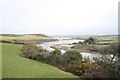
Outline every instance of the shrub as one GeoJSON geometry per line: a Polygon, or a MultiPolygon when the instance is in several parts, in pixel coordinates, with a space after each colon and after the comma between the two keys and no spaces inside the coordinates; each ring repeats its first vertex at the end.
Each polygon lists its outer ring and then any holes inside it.
{"type": "Polygon", "coordinates": [[[83,45],[83,42],[80,41],[77,43],[83,45]]]}
{"type": "Polygon", "coordinates": [[[31,42],[27,42],[29,43],[26,43],[23,47],[21,56],[27,58],[40,61],[44,61],[47,56],[49,55],[48,51],[44,50],[43,48],[39,46],[39,47],[35,44],[37,43],[31,42]]]}
{"type": "Polygon", "coordinates": [[[70,51],[68,51],[65,53],[64,54],[62,57],[63,57],[63,65],[66,66],[72,66],[80,64],[82,60],[82,56],[79,52],[72,50],[70,51]]]}
{"type": "Polygon", "coordinates": [[[89,38],[83,41],[83,44],[96,44],[97,41],[98,40],[92,37],[89,38]]]}
{"type": "Polygon", "coordinates": [[[111,45],[105,48],[101,49],[101,53],[105,54],[106,55],[101,58],[96,60],[97,62],[98,63],[94,63],[93,62],[94,66],[89,66],[89,67],[85,72],[83,76],[85,78],[92,78],[90,77],[95,78],[120,78],[120,56],[119,58],[120,54],[119,55],[120,51],[119,47],[120,49],[120,43],[112,43],[111,45]]]}
{"type": "Polygon", "coordinates": [[[61,61],[62,58],[60,57],[62,57],[61,52],[60,50],[56,48],[54,51],[49,53],[50,54],[47,59],[49,60],[49,63],[55,66],[60,66],[58,67],[62,66],[61,61]]]}

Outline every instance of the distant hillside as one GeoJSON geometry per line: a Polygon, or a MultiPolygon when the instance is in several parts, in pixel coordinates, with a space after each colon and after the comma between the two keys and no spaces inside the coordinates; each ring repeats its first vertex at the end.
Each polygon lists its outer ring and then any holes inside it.
{"type": "Polygon", "coordinates": [[[44,34],[28,34],[30,35],[34,35],[40,37],[50,37],[44,34]]]}
{"type": "Polygon", "coordinates": [[[0,36],[4,36],[11,37],[17,37],[19,36],[30,35],[28,36],[33,35],[39,37],[50,37],[44,34],[0,34],[0,36]]]}
{"type": "Polygon", "coordinates": [[[58,39],[55,39],[46,35],[42,34],[0,34],[0,42],[7,43],[11,43],[20,44],[24,44],[28,42],[29,41],[34,41],[39,44],[45,42],[47,42],[56,40],[58,39]]]}
{"type": "Polygon", "coordinates": [[[0,34],[0,36],[12,37],[22,36],[23,35],[11,34],[0,34]]]}

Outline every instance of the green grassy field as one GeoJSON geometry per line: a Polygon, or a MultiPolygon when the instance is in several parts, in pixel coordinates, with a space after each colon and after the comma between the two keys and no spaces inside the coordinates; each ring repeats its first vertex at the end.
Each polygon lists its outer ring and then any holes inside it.
{"type": "Polygon", "coordinates": [[[22,47],[22,45],[13,44],[9,44],[3,43],[2,46],[2,77],[5,78],[78,78],[78,77],[70,73],[65,72],[59,69],[58,69],[55,67],[45,64],[39,62],[24,58],[19,56],[20,50],[22,47]]]}
{"type": "Polygon", "coordinates": [[[97,40],[104,41],[118,41],[119,40],[118,36],[99,36],[95,38],[99,39],[97,40]]]}
{"type": "Polygon", "coordinates": [[[113,43],[120,42],[120,40],[117,35],[113,35],[115,36],[99,36],[95,37],[97,38],[97,40],[101,41],[98,43],[102,44],[106,44],[113,43]]]}
{"type": "Polygon", "coordinates": [[[0,43],[0,80],[2,76],[2,45],[0,43]]]}
{"type": "Polygon", "coordinates": [[[4,40],[14,40],[12,39],[17,40],[28,40],[32,39],[36,40],[43,39],[52,39],[50,37],[46,37],[45,35],[45,37],[41,36],[37,37],[39,36],[32,35],[28,35],[18,36],[15,37],[15,36],[10,37],[12,36],[1,36],[0,34],[0,41],[1,39],[4,40]]]}

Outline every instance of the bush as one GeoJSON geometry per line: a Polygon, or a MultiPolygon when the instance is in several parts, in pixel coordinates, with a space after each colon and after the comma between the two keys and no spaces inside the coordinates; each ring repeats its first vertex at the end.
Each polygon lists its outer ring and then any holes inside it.
{"type": "Polygon", "coordinates": [[[97,41],[98,40],[92,37],[89,38],[84,41],[83,40],[83,44],[96,44],[97,41]]]}
{"type": "Polygon", "coordinates": [[[120,54],[119,55],[120,51],[120,48],[119,50],[120,46],[120,43],[112,43],[111,45],[105,48],[101,49],[101,53],[105,54],[106,55],[101,58],[96,60],[97,61],[97,65],[98,65],[100,66],[96,68],[93,66],[89,66],[89,67],[85,72],[83,76],[85,78],[92,78],[90,77],[95,78],[120,78],[120,56],[119,58],[120,54]]]}
{"type": "Polygon", "coordinates": [[[80,41],[77,43],[83,45],[83,42],[80,41]]]}
{"type": "Polygon", "coordinates": [[[0,42],[5,43],[12,43],[14,41],[10,40],[0,40],[0,42]]]}
{"type": "Polygon", "coordinates": [[[37,47],[36,43],[32,42],[28,42],[28,43],[24,45],[22,51],[21,56],[27,58],[35,60],[42,61],[44,62],[45,58],[49,55],[48,51],[45,50],[41,47],[37,47]]]}
{"type": "Polygon", "coordinates": [[[103,73],[103,70],[100,65],[99,66],[97,62],[92,62],[94,63],[88,63],[87,68],[85,66],[85,70],[83,67],[84,70],[82,71],[84,71],[83,78],[106,78],[107,77],[106,74],[103,73]]]}
{"type": "Polygon", "coordinates": [[[79,52],[72,50],[70,51],[66,51],[68,52],[64,53],[63,57],[62,55],[63,60],[62,61],[64,62],[62,62],[64,66],[74,66],[80,64],[82,60],[82,56],[79,52]]]}
{"type": "Polygon", "coordinates": [[[62,66],[61,61],[62,58],[60,57],[62,57],[61,52],[60,50],[56,48],[54,51],[49,53],[50,54],[48,58],[47,58],[49,61],[49,63],[55,66],[60,66],[58,67],[62,66]]]}

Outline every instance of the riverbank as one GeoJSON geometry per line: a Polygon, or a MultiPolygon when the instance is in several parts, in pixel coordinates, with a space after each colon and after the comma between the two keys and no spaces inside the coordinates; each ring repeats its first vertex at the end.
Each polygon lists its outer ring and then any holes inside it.
{"type": "MultiPolygon", "coordinates": [[[[93,52],[97,53],[95,52],[100,52],[102,48],[103,49],[107,47],[111,44],[114,43],[118,43],[120,41],[118,37],[120,36],[115,35],[109,36],[111,35],[106,36],[108,35],[104,36],[94,36],[93,39],[97,41],[96,42],[95,44],[87,44],[89,43],[86,44],[82,43],[82,42],[74,44],[75,45],[70,48],[81,51],[93,52]]],[[[85,40],[86,40],[86,39],[85,38],[85,40]]]]}
{"type": "Polygon", "coordinates": [[[85,45],[77,44],[73,44],[75,45],[70,48],[77,50],[84,52],[83,51],[95,53],[101,52],[99,51],[103,48],[109,47],[108,46],[110,45],[85,45]]]}
{"type": "Polygon", "coordinates": [[[59,40],[54,42],[54,41],[41,44],[40,46],[41,46],[45,49],[49,51],[52,51],[57,48],[61,50],[61,52],[63,55],[66,51],[73,50],[80,52],[82,55],[82,56],[86,58],[90,56],[91,61],[94,57],[101,57],[101,56],[105,54],[103,53],[101,53],[103,49],[107,48],[109,45],[118,41],[117,38],[117,36],[110,36],[112,37],[108,36],[107,35],[106,38],[105,37],[101,36],[100,36],[98,37],[95,38],[97,38],[97,43],[95,44],[83,44],[79,43],[79,41],[82,42],[85,40],[76,39],[72,39],[67,37],[67,40],[66,38],[64,39],[60,38],[59,40]],[[108,41],[114,41],[112,42],[106,42],[108,41]],[[100,43],[104,43],[105,44],[102,44],[100,43]],[[110,38],[106,39],[108,37],[110,38]],[[98,40],[99,37],[100,39],[98,40]],[[105,41],[106,43],[103,42],[105,41]]]}

